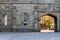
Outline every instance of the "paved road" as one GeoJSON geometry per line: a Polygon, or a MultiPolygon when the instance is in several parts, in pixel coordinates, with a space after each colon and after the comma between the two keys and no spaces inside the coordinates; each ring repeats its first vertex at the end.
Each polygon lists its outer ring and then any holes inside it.
{"type": "Polygon", "coordinates": [[[15,33],[17,32],[13,33],[9,32],[10,33],[0,33],[0,40],[60,40],[60,33],[59,32],[53,33],[44,33],[36,32],[24,33],[15,33]]]}

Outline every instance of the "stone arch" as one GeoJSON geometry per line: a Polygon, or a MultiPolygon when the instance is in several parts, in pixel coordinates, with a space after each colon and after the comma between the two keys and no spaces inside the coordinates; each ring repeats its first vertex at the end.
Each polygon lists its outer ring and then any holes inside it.
{"type": "MultiPolygon", "coordinates": [[[[40,17],[40,18],[47,15],[48,16],[52,17],[53,19],[54,17],[54,22],[55,24],[54,29],[55,27],[54,32],[57,32],[57,17],[55,15],[49,14],[45,14],[40,17]]],[[[41,21],[41,20],[40,19],[40,21],[41,21]]],[[[41,29],[41,26],[40,27],[41,29]]]]}

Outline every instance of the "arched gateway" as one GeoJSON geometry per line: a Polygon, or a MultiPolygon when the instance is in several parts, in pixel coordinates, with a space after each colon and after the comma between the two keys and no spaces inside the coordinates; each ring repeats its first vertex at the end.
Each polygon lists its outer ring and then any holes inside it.
{"type": "Polygon", "coordinates": [[[50,14],[46,14],[46,15],[41,16],[40,20],[39,24],[40,22],[40,32],[57,32],[57,17],[53,15],[50,14]]]}

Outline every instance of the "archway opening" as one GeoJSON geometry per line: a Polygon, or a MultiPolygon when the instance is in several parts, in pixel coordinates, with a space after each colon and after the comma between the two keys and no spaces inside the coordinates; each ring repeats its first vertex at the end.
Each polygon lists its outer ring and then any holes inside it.
{"type": "Polygon", "coordinates": [[[48,14],[41,16],[40,21],[40,32],[53,32],[57,31],[57,18],[55,16],[48,14]]]}

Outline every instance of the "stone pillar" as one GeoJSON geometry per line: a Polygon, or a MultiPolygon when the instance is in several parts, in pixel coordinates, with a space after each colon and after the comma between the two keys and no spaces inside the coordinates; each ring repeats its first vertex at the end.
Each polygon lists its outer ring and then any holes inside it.
{"type": "Polygon", "coordinates": [[[57,31],[59,31],[60,29],[59,25],[60,27],[60,20],[59,22],[60,18],[59,19],[60,15],[58,12],[57,14],[57,31]]]}
{"type": "Polygon", "coordinates": [[[36,32],[40,31],[39,28],[39,20],[38,22],[39,17],[38,10],[38,6],[35,6],[34,11],[34,31],[38,31],[36,32]]]}
{"type": "Polygon", "coordinates": [[[39,31],[39,23],[38,18],[39,20],[38,15],[38,13],[36,11],[34,20],[35,24],[35,30],[38,31],[39,31]]]}
{"type": "Polygon", "coordinates": [[[59,22],[59,28],[58,26],[59,30],[60,33],[60,13],[57,15],[59,15],[59,19],[58,24],[59,22]]]}

